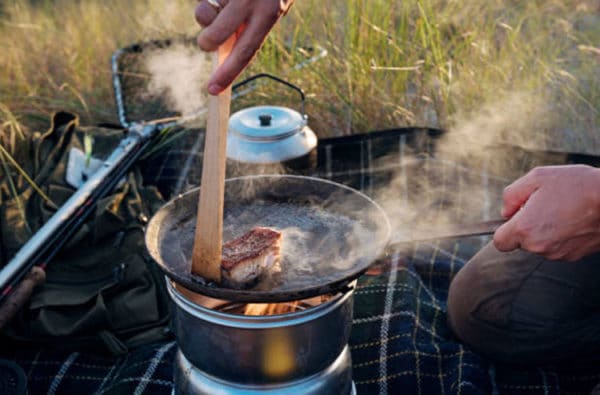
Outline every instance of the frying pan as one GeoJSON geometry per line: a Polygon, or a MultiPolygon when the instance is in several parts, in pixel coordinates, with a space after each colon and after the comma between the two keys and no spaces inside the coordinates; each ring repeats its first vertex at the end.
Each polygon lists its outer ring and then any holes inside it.
{"type": "Polygon", "coordinates": [[[296,300],[339,291],[360,275],[378,258],[383,254],[390,237],[391,227],[383,209],[367,196],[349,187],[319,178],[287,175],[259,175],[228,179],[225,183],[225,189],[223,237],[224,242],[240,236],[256,226],[265,226],[275,228],[283,233],[281,247],[281,272],[271,274],[246,289],[233,289],[209,282],[191,272],[191,259],[196,222],[196,214],[200,188],[193,189],[165,204],[151,219],[146,230],[146,246],[152,258],[169,278],[191,291],[215,298],[233,301],[263,303],[296,300]]]}

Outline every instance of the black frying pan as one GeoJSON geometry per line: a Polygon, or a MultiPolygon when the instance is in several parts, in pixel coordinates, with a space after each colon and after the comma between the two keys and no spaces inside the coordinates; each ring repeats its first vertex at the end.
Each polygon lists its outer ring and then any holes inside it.
{"type": "Polygon", "coordinates": [[[384,251],[390,236],[390,224],[384,212],[379,205],[362,193],[340,184],[317,178],[283,175],[262,175],[228,179],[225,183],[224,225],[223,238],[224,242],[241,235],[256,226],[269,226],[283,232],[281,256],[281,271],[247,289],[241,290],[227,288],[207,281],[191,272],[191,258],[194,237],[199,188],[190,191],[170,201],[157,212],[151,220],[146,231],[146,246],[151,256],[169,278],[192,291],[216,298],[244,302],[279,302],[301,299],[337,291],[362,274],[384,251]]]}

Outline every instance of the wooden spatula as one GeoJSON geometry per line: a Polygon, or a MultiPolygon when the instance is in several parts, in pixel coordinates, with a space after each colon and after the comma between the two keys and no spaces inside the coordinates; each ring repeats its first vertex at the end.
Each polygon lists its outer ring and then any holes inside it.
{"type": "MultiPolygon", "coordinates": [[[[220,282],[221,278],[221,271],[220,267],[222,246],[223,208],[224,194],[224,185],[226,161],[226,148],[228,121],[230,112],[231,85],[218,96],[209,96],[208,103],[207,123],[201,185],[192,258],[192,272],[197,274],[208,280],[220,282]]],[[[225,42],[214,55],[213,66],[213,72],[220,65],[231,51],[234,40],[233,38],[225,42]]]]}

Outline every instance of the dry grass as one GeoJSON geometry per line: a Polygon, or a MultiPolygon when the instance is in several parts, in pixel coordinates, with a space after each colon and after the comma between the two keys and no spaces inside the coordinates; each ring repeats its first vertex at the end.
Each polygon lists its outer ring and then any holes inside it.
{"type": "MultiPolygon", "coordinates": [[[[497,0],[465,2],[434,0],[409,1],[369,0],[298,0],[292,11],[274,32],[248,74],[263,71],[278,73],[282,55],[291,47],[321,44],[329,50],[329,56],[312,67],[287,75],[310,95],[308,110],[313,128],[322,136],[340,135],[405,125],[428,125],[459,129],[482,114],[504,112],[499,106],[510,106],[515,94],[519,97],[518,107],[528,102],[532,108],[519,116],[540,116],[543,123],[527,122],[572,149],[600,150],[597,129],[600,105],[600,6],[598,1],[568,0],[549,0],[521,1],[497,0]]],[[[194,2],[175,0],[92,0],[77,2],[66,0],[16,0],[3,7],[0,17],[0,120],[3,146],[13,149],[25,130],[45,129],[49,113],[60,109],[76,112],[82,116],[82,123],[116,122],[109,63],[110,56],[115,49],[135,42],[194,33],[197,29],[193,16],[194,2]]],[[[505,119],[504,128],[521,119],[505,119]]],[[[265,100],[258,94],[254,100],[265,100]]]]}

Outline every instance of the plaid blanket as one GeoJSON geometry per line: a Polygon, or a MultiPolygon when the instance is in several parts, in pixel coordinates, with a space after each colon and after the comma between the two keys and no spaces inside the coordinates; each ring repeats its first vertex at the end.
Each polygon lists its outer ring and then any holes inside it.
{"type": "MultiPolygon", "coordinates": [[[[587,394],[600,380],[600,357],[597,363],[572,361],[567,365],[536,367],[517,369],[492,363],[471,351],[454,338],[446,323],[446,300],[449,283],[454,275],[489,238],[474,237],[417,244],[396,244],[387,257],[374,265],[359,281],[355,297],[355,313],[350,341],[353,363],[353,376],[359,394],[587,394]]],[[[529,152],[513,147],[491,147],[492,152],[509,151],[510,170],[500,174],[484,163],[474,167],[439,156],[440,132],[426,129],[405,129],[320,141],[316,166],[308,173],[350,185],[373,196],[392,212],[391,219],[395,225],[427,216],[446,215],[449,211],[459,218],[488,219],[497,211],[501,188],[517,175],[536,165],[575,162],[597,165],[599,160],[593,157],[542,152],[529,152]],[[438,193],[430,193],[425,184],[452,194],[452,202],[438,193]],[[414,216],[406,220],[393,217],[406,212],[417,209],[414,216]],[[417,182],[416,192],[405,187],[417,182]]],[[[119,359],[83,353],[52,350],[25,350],[5,356],[16,361],[26,373],[30,394],[170,394],[172,389],[172,363],[176,349],[174,341],[144,346],[119,359]]],[[[196,170],[185,175],[185,183],[178,179],[184,161],[190,164],[190,141],[184,141],[152,161],[160,164],[160,171],[155,167],[147,175],[169,192],[198,182],[196,170]]],[[[201,158],[195,155],[189,168],[198,169],[201,158]]]]}

